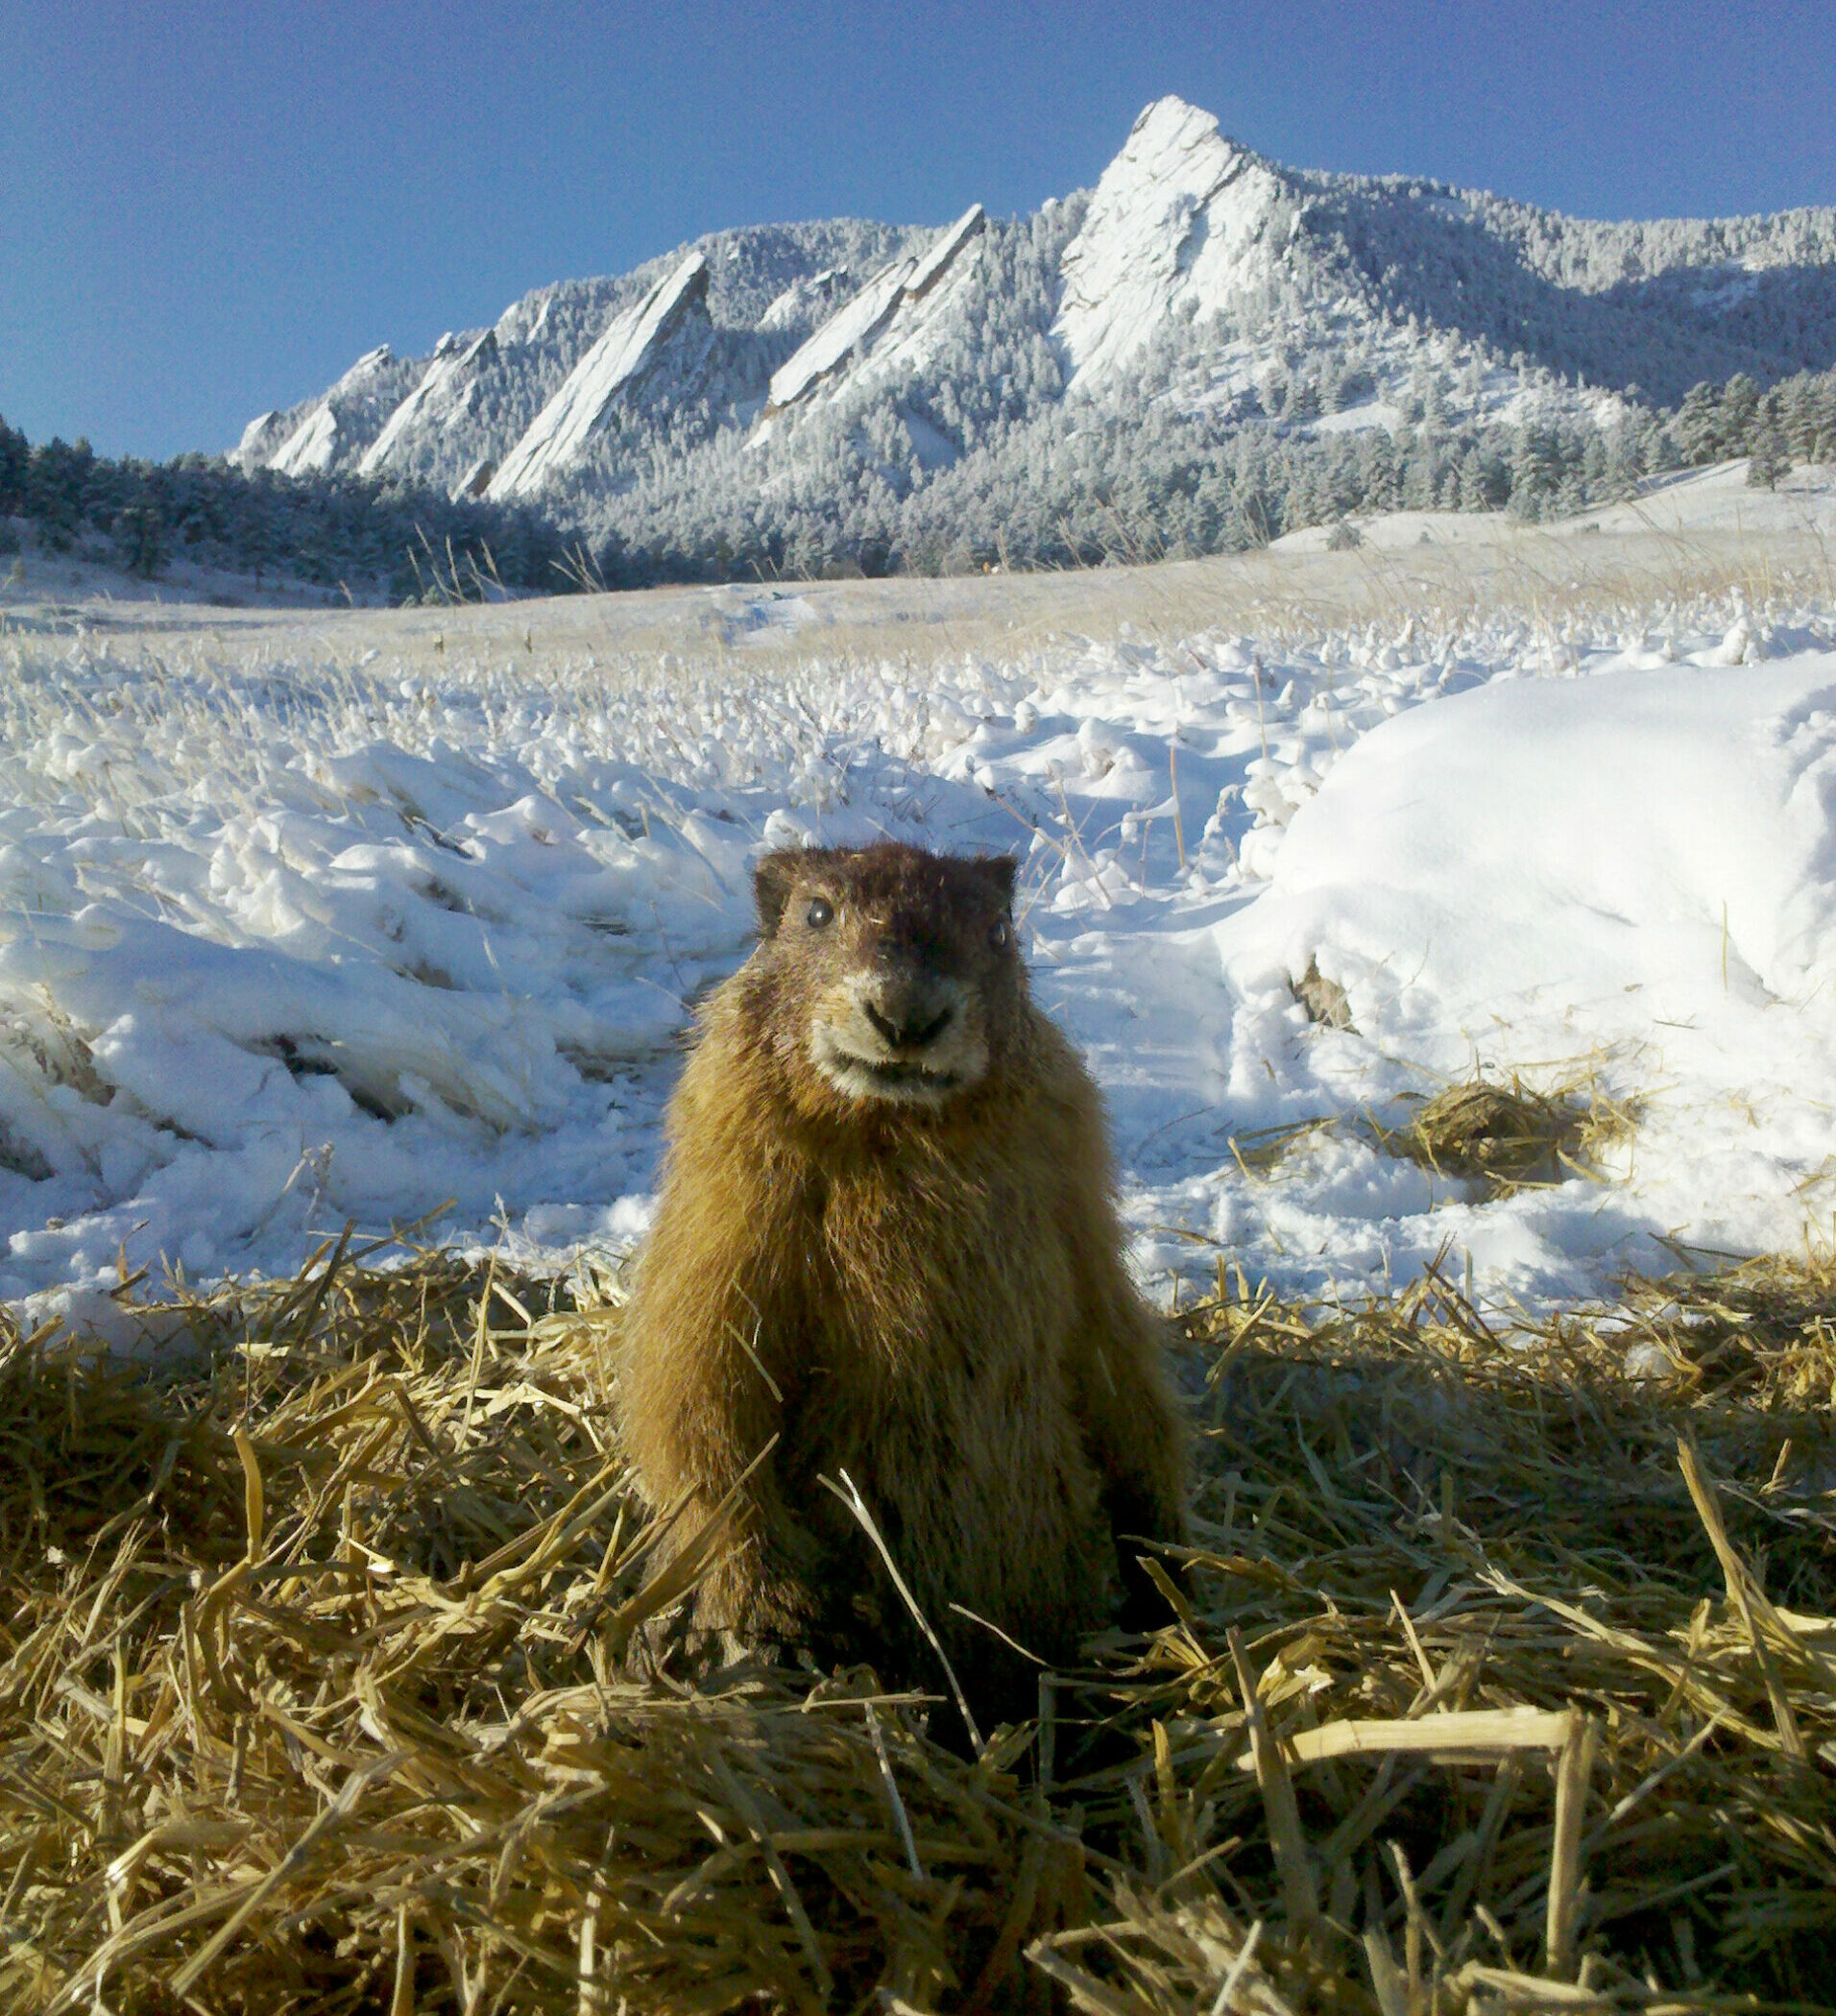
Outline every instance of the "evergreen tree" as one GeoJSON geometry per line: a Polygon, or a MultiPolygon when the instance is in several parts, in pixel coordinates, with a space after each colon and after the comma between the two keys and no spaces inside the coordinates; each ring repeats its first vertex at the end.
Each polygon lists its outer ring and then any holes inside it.
{"type": "Polygon", "coordinates": [[[1750,488],[1775,489],[1779,478],[1790,472],[1791,465],[1785,453],[1780,436],[1776,426],[1767,422],[1758,428],[1748,460],[1747,483],[1750,488]]]}
{"type": "Polygon", "coordinates": [[[29,444],[23,433],[10,427],[0,415],[0,518],[25,515],[25,486],[30,455],[29,444]]]}
{"type": "Polygon", "coordinates": [[[1510,465],[1510,507],[1517,515],[1534,520],[1548,515],[1561,485],[1563,473],[1559,447],[1552,428],[1532,423],[1518,429],[1510,465]]]}
{"type": "Polygon", "coordinates": [[[1758,385],[1747,373],[1737,373],[1727,382],[1721,401],[1722,421],[1719,458],[1726,459],[1746,452],[1752,443],[1758,422],[1761,397],[1758,385]]]}
{"type": "Polygon", "coordinates": [[[1672,431],[1684,465],[1703,466],[1720,459],[1724,429],[1720,388],[1702,381],[1689,390],[1673,421],[1672,431]]]}
{"type": "Polygon", "coordinates": [[[117,552],[129,571],[147,579],[157,574],[166,557],[165,525],[158,504],[149,498],[125,505],[116,515],[111,527],[117,552]]]}

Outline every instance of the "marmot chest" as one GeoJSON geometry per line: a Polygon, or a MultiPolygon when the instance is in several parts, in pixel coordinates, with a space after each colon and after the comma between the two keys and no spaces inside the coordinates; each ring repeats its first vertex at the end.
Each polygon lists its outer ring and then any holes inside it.
{"type": "Polygon", "coordinates": [[[1018,1355],[1042,1368],[1059,1355],[1075,1319],[1075,1269],[1052,1191],[1034,1173],[992,1155],[965,1167],[902,1158],[833,1177],[826,1187],[813,1260],[833,1284],[829,1326],[835,1346],[875,1363],[882,1372],[975,1373],[1018,1355]]]}

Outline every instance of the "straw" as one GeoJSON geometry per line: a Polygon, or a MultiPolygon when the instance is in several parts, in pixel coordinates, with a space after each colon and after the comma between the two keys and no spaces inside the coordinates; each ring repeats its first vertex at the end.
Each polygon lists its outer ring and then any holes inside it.
{"type": "Polygon", "coordinates": [[[1033,1724],[986,1732],[978,1757],[930,1732],[954,1706],[885,1691],[864,1666],[820,1679],[738,1664],[688,1689],[626,1670],[632,1630],[681,1594],[702,1547],[666,1566],[623,1466],[609,1348],[623,1318],[613,1277],[549,1282],[425,1251],[380,1270],[344,1242],[289,1282],[168,1295],[147,1317],[169,1341],[156,1369],[49,1329],[0,1341],[0,2009],[54,2016],[91,2011],[602,2011],[1075,2009],[1179,2016],[1830,2008],[1836,1973],[1836,1268],[1812,1256],[1628,1283],[1617,1301],[1502,1330],[1439,1271],[1356,1309],[1294,1303],[1244,1280],[1179,1318],[1199,1432],[1188,1547],[1160,1553],[1168,1621],[1151,1639],[1099,1638],[1079,1670],[1049,1676],[1050,1751],[1033,1724]]]}

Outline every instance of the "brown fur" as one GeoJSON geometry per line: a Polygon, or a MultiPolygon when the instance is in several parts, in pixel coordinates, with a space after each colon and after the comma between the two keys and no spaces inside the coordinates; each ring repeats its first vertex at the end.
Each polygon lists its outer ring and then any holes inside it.
{"type": "Polygon", "coordinates": [[[872,1660],[884,1676],[937,1678],[856,1519],[817,1480],[848,1470],[973,1698],[1001,1711],[1031,1704],[1031,1671],[951,1606],[961,1605],[1051,1664],[1073,1660],[1081,1635],[1107,1622],[1120,1571],[1151,1602],[1127,1540],[1182,1535],[1182,1435],[1163,1367],[1163,1333],[1124,1272],[1099,1095],[1069,1043],[1031,1002],[1009,921],[1013,862],[949,860],[891,845],[767,857],[757,876],[762,940],[744,967],[712,996],[668,1120],[670,1144],[658,1217],[637,1275],[620,1371],[628,1444],[653,1505],[690,1501],[674,1527],[684,1545],[775,1434],[780,1442],[741,1493],[742,1510],[695,1596],[692,1625],[737,1646],[773,1645],[872,1660]],[[854,1081],[878,1070],[882,1097],[854,1081]]]}

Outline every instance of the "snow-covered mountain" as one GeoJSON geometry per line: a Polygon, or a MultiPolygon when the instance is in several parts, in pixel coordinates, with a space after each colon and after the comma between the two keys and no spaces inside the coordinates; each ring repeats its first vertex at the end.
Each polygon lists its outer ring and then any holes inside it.
{"type": "Polygon", "coordinates": [[[422,360],[373,350],[324,395],[252,422],[233,459],[292,474],[357,472],[542,504],[559,519],[637,540],[660,523],[692,523],[709,551],[768,524],[780,547],[810,513],[855,513],[858,539],[944,471],[962,487],[967,464],[1009,484],[1027,458],[1046,471],[1093,452],[1085,436],[1117,420],[1181,425],[1208,443],[1252,427],[1285,441],[1518,424],[1609,428],[1636,404],[1673,406],[1696,380],[1778,376],[1836,363],[1836,208],[1719,221],[1594,223],[1417,178],[1342,176],[1285,168],[1228,139],[1209,113],[1170,97],[1148,107],[1096,185],[1017,220],[987,219],[978,205],[941,231],[843,221],[720,231],[621,278],[562,282],[514,304],[491,329],[454,332],[422,360]]]}
{"type": "Polygon", "coordinates": [[[976,247],[986,224],[982,207],[978,203],[925,250],[886,265],[860,291],[826,318],[804,345],[772,376],[767,390],[766,418],[799,404],[809,406],[832,383],[858,385],[912,375],[930,355],[930,336],[944,325],[949,308],[974,281],[976,247]]]}
{"type": "MultiPolygon", "coordinates": [[[[616,401],[650,394],[652,380],[666,370],[678,393],[690,389],[709,352],[712,329],[706,305],[710,269],[705,255],[696,251],[686,257],[640,302],[615,316],[508,454],[485,494],[496,500],[533,495],[576,467],[588,443],[604,425],[616,401]]],[[[653,394],[648,402],[654,410],[659,402],[653,394]]]]}
{"type": "Polygon", "coordinates": [[[1069,385],[1085,392],[1117,376],[1173,318],[1254,308],[1295,252],[1297,213],[1280,171],[1220,135],[1214,117],[1171,97],[1148,107],[1099,183],[1085,220],[1061,260],[1063,293],[1053,331],[1067,356],[1069,385]]]}
{"type": "MultiPolygon", "coordinates": [[[[690,395],[720,410],[761,403],[771,373],[882,267],[929,247],[933,231],[842,219],[715,232],[622,276],[553,282],[513,303],[490,328],[449,332],[429,356],[402,361],[385,346],[365,355],[328,391],[252,422],[230,458],[246,469],[364,473],[458,489],[495,482],[572,377],[562,452],[543,456],[534,487],[560,490],[588,444],[635,417],[653,418],[683,399],[683,374],[654,370],[661,352],[687,341],[702,370],[690,395]],[[619,373],[616,352],[656,300],[660,321],[619,373]]],[[[544,434],[527,442],[531,462],[544,434]]],[[[564,426],[559,408],[547,426],[564,426]]]]}
{"type": "Polygon", "coordinates": [[[1211,115],[1169,98],[1148,108],[1098,184],[1083,225],[1061,260],[1063,297],[1054,327],[1073,392],[1097,393],[1156,346],[1175,356],[1186,401],[1225,380],[1246,390],[1280,361],[1300,377],[1338,375],[1341,407],[1374,402],[1373,392],[1459,367],[1447,410],[1480,416],[1515,401],[1525,387],[1582,394],[1587,387],[1675,404],[1694,382],[1748,371],[1763,381],[1836,359],[1836,209],[1799,209],[1769,217],[1617,224],[1582,220],[1419,179],[1332,175],[1280,168],[1222,136],[1211,115]],[[1569,382],[1554,388],[1538,383],[1549,373],[1569,382]]]}
{"type": "Polygon", "coordinates": [[[388,423],[417,373],[415,364],[402,362],[385,343],[365,353],[320,398],[289,413],[271,412],[258,417],[246,428],[235,454],[245,467],[267,466],[285,475],[306,475],[352,467],[371,439],[388,423]]]}
{"type": "MultiPolygon", "coordinates": [[[[482,376],[498,360],[495,332],[490,330],[467,340],[449,332],[442,337],[421,380],[394,410],[380,431],[365,450],[357,465],[359,474],[374,474],[388,470],[401,449],[419,430],[437,428],[464,410],[482,376]]],[[[252,445],[245,434],[244,449],[252,445]]]]}

